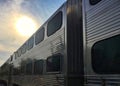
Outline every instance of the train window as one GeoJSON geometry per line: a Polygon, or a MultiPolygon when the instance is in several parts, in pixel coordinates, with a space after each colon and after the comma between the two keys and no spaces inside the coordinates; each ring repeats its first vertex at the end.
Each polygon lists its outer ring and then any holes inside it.
{"type": "Polygon", "coordinates": [[[22,56],[21,55],[21,49],[19,49],[18,52],[18,57],[22,56]]]}
{"type": "Polygon", "coordinates": [[[20,69],[18,68],[13,67],[12,69],[13,73],[13,75],[19,75],[20,73],[20,69]]]}
{"type": "Polygon", "coordinates": [[[23,65],[21,65],[21,74],[24,74],[25,72],[25,66],[23,65]]]}
{"type": "Polygon", "coordinates": [[[35,43],[36,45],[42,41],[43,41],[44,37],[44,28],[41,29],[36,33],[35,38],[35,43]]]}
{"type": "Polygon", "coordinates": [[[62,63],[61,65],[62,61],[62,55],[60,54],[56,55],[54,55],[47,58],[46,64],[46,68],[47,72],[57,72],[61,71],[61,69],[62,63]]]}
{"type": "Polygon", "coordinates": [[[7,86],[7,82],[3,80],[0,80],[0,86],[7,86]]]}
{"type": "Polygon", "coordinates": [[[36,62],[35,60],[34,67],[34,74],[42,74],[43,72],[43,62],[45,61],[41,60],[37,60],[36,62]]]}
{"type": "Polygon", "coordinates": [[[25,43],[22,47],[21,52],[23,55],[26,51],[26,45],[25,43]]]}
{"type": "Polygon", "coordinates": [[[27,64],[26,65],[26,74],[28,75],[32,74],[32,70],[33,66],[32,68],[32,62],[31,62],[27,64]]]}
{"type": "Polygon", "coordinates": [[[120,67],[119,69],[120,61],[120,35],[117,36],[115,36],[98,42],[96,43],[95,43],[92,49],[92,65],[95,72],[102,74],[120,74],[120,67]]]}
{"type": "Polygon", "coordinates": [[[13,59],[13,56],[12,55],[10,61],[14,60],[13,59]]]}
{"type": "Polygon", "coordinates": [[[32,47],[33,49],[34,41],[34,37],[32,36],[28,41],[28,45],[27,49],[30,50],[32,47]]]}
{"type": "Polygon", "coordinates": [[[100,2],[102,0],[89,0],[91,5],[94,5],[100,2]]]}
{"type": "Polygon", "coordinates": [[[15,59],[17,59],[18,55],[17,57],[17,52],[13,53],[15,54],[15,59]]]}
{"type": "Polygon", "coordinates": [[[62,12],[60,12],[52,18],[48,23],[47,30],[47,36],[49,36],[53,34],[58,30],[61,28],[62,24],[62,12]]]}
{"type": "Polygon", "coordinates": [[[11,86],[20,86],[18,84],[14,84],[11,86]]]}

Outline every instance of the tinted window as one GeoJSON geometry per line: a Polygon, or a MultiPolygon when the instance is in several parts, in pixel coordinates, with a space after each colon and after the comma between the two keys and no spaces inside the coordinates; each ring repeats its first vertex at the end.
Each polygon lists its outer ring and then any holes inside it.
{"type": "Polygon", "coordinates": [[[15,52],[15,58],[16,60],[18,56],[18,52],[15,52]]]}
{"type": "Polygon", "coordinates": [[[62,22],[62,12],[60,12],[52,18],[48,23],[47,30],[47,35],[49,36],[53,34],[58,30],[61,28],[62,22]]]}
{"type": "Polygon", "coordinates": [[[31,62],[27,64],[26,67],[26,74],[32,74],[32,62],[31,62]]]}
{"type": "Polygon", "coordinates": [[[31,37],[28,41],[28,48],[26,49],[31,50],[29,49],[33,48],[34,42],[34,37],[31,37]]]}
{"type": "Polygon", "coordinates": [[[23,64],[21,67],[21,74],[24,74],[25,72],[25,66],[23,64]]]}
{"type": "Polygon", "coordinates": [[[12,55],[10,61],[14,60],[13,59],[13,56],[12,55]]]}
{"type": "Polygon", "coordinates": [[[120,73],[120,67],[119,69],[120,61],[120,35],[116,36],[115,36],[111,38],[104,40],[100,41],[96,43],[95,44],[92,49],[92,65],[95,72],[102,74],[109,74],[120,73]]]}
{"type": "Polygon", "coordinates": [[[60,54],[56,55],[54,55],[50,57],[48,57],[46,64],[47,64],[46,68],[47,72],[56,72],[61,70],[61,69],[62,55],[60,54]]]}
{"type": "Polygon", "coordinates": [[[11,86],[20,86],[18,84],[14,84],[11,86]]]}
{"type": "Polygon", "coordinates": [[[26,51],[26,45],[25,43],[22,47],[21,52],[23,55],[26,51]]]}
{"type": "Polygon", "coordinates": [[[93,5],[94,5],[100,2],[102,0],[90,0],[90,4],[93,5]]]}
{"type": "Polygon", "coordinates": [[[43,72],[43,62],[45,61],[41,60],[37,60],[36,62],[35,60],[34,67],[34,74],[42,74],[43,72]]]}
{"type": "Polygon", "coordinates": [[[18,57],[22,56],[21,55],[21,49],[20,49],[16,52],[18,52],[18,57]]]}
{"type": "Polygon", "coordinates": [[[2,80],[0,80],[0,86],[7,86],[7,82],[2,80]]]}
{"type": "Polygon", "coordinates": [[[35,43],[36,45],[42,41],[43,41],[44,37],[44,28],[41,29],[36,33],[35,38],[35,43]]]}
{"type": "Polygon", "coordinates": [[[20,69],[18,68],[13,67],[13,75],[19,75],[20,73],[20,69]]]}

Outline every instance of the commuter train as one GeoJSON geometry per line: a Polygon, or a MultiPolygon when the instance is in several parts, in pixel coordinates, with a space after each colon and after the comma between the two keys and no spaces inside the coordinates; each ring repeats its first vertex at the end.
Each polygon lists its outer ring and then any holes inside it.
{"type": "Polygon", "coordinates": [[[0,72],[0,82],[4,82],[2,86],[120,86],[120,67],[119,69],[120,61],[120,0],[69,0],[61,6],[36,32],[16,51],[11,56],[1,67],[0,72]]]}

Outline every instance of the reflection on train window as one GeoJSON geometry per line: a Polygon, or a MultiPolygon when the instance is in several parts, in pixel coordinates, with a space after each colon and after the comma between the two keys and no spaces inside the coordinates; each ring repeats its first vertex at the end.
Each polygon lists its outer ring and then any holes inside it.
{"type": "Polygon", "coordinates": [[[58,55],[54,55],[47,58],[46,65],[47,65],[46,68],[47,72],[56,72],[61,71],[61,67],[62,63],[61,65],[62,61],[62,55],[60,54],[56,54],[58,55]]]}
{"type": "Polygon", "coordinates": [[[27,75],[32,74],[32,70],[33,66],[32,68],[32,62],[31,62],[27,64],[26,67],[26,73],[27,75]]]}
{"type": "Polygon", "coordinates": [[[26,51],[26,45],[25,43],[22,47],[21,52],[23,55],[26,51]]]}
{"type": "Polygon", "coordinates": [[[98,42],[96,43],[95,43],[92,49],[92,65],[95,72],[102,74],[120,74],[120,67],[119,69],[120,61],[120,35],[117,36],[115,36],[98,42]]]}
{"type": "Polygon", "coordinates": [[[62,12],[59,12],[56,16],[55,14],[55,18],[54,16],[48,23],[47,30],[47,36],[49,36],[53,34],[58,30],[61,28],[62,24],[62,12]]]}
{"type": "Polygon", "coordinates": [[[100,2],[102,0],[89,0],[91,5],[94,5],[100,2]]]}
{"type": "Polygon", "coordinates": [[[44,28],[41,28],[40,30],[36,32],[35,39],[35,43],[36,45],[42,41],[43,41],[44,37],[44,28]]]}
{"type": "Polygon", "coordinates": [[[34,41],[34,37],[32,36],[28,41],[28,45],[27,49],[30,50],[32,47],[33,49],[34,41]]]}
{"type": "Polygon", "coordinates": [[[42,74],[43,72],[43,62],[45,61],[42,60],[38,60],[34,62],[34,74],[42,74]]]}

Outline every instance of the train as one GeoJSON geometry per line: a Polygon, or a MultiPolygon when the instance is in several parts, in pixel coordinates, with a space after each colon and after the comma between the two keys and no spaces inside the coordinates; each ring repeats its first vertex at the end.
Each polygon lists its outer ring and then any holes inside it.
{"type": "Polygon", "coordinates": [[[15,51],[5,63],[1,66],[0,71],[0,82],[0,86],[120,86],[120,71],[119,67],[120,63],[120,0],[68,0],[33,34],[19,49],[15,51]]]}

